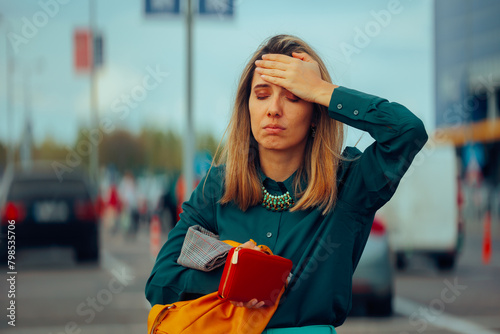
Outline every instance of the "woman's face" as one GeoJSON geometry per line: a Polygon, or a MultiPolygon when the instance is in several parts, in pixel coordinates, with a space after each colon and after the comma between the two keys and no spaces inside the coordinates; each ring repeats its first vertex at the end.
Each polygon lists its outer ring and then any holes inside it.
{"type": "Polygon", "coordinates": [[[272,150],[281,150],[295,152],[302,155],[310,130],[313,112],[313,104],[300,99],[282,87],[264,81],[259,74],[254,72],[249,101],[249,105],[251,125],[252,132],[259,146],[259,151],[263,149],[272,150]]]}

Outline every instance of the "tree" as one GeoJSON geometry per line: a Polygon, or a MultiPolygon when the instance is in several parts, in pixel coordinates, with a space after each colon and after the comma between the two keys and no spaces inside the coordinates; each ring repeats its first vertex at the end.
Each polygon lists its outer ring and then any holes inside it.
{"type": "Polygon", "coordinates": [[[137,171],[143,168],[146,164],[146,154],[144,145],[142,141],[135,137],[129,132],[122,129],[118,129],[109,134],[104,136],[99,146],[99,150],[100,164],[103,165],[113,164],[119,172],[124,172],[127,170],[137,171]]]}
{"type": "Polygon", "coordinates": [[[7,162],[7,150],[8,152],[6,145],[0,142],[0,164],[0,169],[3,169],[1,166],[6,166],[7,162]]]}
{"type": "Polygon", "coordinates": [[[150,127],[142,129],[139,137],[146,149],[146,157],[147,165],[150,169],[157,170],[165,170],[177,172],[181,170],[182,166],[182,142],[180,136],[171,130],[167,130],[166,132],[150,127]]]}
{"type": "Polygon", "coordinates": [[[54,139],[50,137],[46,137],[42,143],[34,148],[33,157],[34,160],[55,160],[59,161],[64,160],[69,151],[68,152],[68,147],[64,147],[64,146],[54,141],[54,139]]]}
{"type": "Polygon", "coordinates": [[[197,136],[197,150],[200,151],[208,151],[212,157],[214,155],[219,144],[219,141],[210,133],[202,133],[198,135],[197,136]]]}

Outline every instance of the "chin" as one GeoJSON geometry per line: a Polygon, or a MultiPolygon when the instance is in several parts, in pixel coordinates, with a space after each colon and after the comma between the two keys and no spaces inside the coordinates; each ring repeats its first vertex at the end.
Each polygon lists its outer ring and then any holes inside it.
{"type": "Polygon", "coordinates": [[[284,151],[289,150],[294,148],[288,145],[285,145],[281,143],[281,144],[268,145],[264,146],[264,149],[278,151],[284,151]]]}
{"type": "Polygon", "coordinates": [[[277,140],[264,140],[263,142],[259,143],[260,148],[268,150],[279,150],[284,149],[284,145],[277,140]]]}

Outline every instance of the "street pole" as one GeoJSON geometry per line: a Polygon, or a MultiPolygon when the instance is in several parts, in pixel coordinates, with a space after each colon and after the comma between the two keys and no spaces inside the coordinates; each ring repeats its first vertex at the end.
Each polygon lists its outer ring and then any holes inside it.
{"type": "MultiPolygon", "coordinates": [[[[90,63],[90,98],[91,120],[91,128],[98,129],[99,118],[98,111],[98,90],[97,83],[98,85],[94,57],[94,39],[96,30],[95,23],[96,8],[95,7],[95,0],[89,0],[89,26],[91,38],[91,48],[92,52],[90,56],[91,60],[90,63]]],[[[98,143],[91,149],[90,160],[90,169],[91,179],[95,186],[97,191],[99,190],[99,168],[98,143]]]]}
{"type": "Polygon", "coordinates": [[[32,128],[32,102],[31,81],[32,72],[29,65],[25,65],[24,70],[23,86],[24,114],[24,123],[21,140],[20,155],[21,165],[24,170],[30,169],[32,165],[32,151],[33,147],[32,128]]]}
{"type": "Polygon", "coordinates": [[[193,75],[192,66],[192,29],[193,17],[192,0],[187,0],[186,21],[187,45],[187,54],[186,58],[187,62],[186,95],[186,134],[183,141],[184,149],[184,155],[183,172],[185,183],[185,189],[184,200],[188,200],[194,187],[194,147],[195,133],[193,124],[192,109],[192,87],[193,89],[192,80],[193,75]]]}
{"type": "Polygon", "coordinates": [[[5,23],[5,36],[6,58],[6,114],[7,118],[6,122],[7,130],[6,132],[7,136],[6,144],[7,148],[7,166],[14,164],[14,141],[13,128],[14,130],[13,121],[13,113],[12,108],[13,102],[13,80],[14,62],[12,53],[12,49],[9,43],[8,35],[9,31],[9,24],[4,16],[0,15],[0,19],[3,19],[5,23]]]}

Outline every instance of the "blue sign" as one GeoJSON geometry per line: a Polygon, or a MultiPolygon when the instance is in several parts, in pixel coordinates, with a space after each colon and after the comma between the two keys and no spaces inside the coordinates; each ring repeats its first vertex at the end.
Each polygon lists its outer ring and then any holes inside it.
{"type": "Polygon", "coordinates": [[[221,16],[227,16],[232,17],[234,13],[234,0],[199,0],[199,13],[202,15],[213,15],[215,14],[221,16]]]}
{"type": "Polygon", "coordinates": [[[146,15],[161,14],[180,14],[180,0],[145,0],[145,11],[146,15]]]}
{"type": "Polygon", "coordinates": [[[104,60],[104,45],[103,36],[100,34],[94,34],[93,45],[93,64],[95,68],[99,68],[103,66],[104,60]]]}
{"type": "Polygon", "coordinates": [[[468,168],[467,167],[471,162],[474,158],[482,169],[485,165],[486,159],[483,145],[478,143],[472,143],[468,142],[462,149],[463,155],[463,162],[465,167],[468,168]]]}
{"type": "Polygon", "coordinates": [[[210,168],[212,161],[212,157],[209,152],[204,151],[206,152],[198,152],[195,154],[194,163],[195,176],[199,178],[200,179],[207,173],[210,168]]]}

